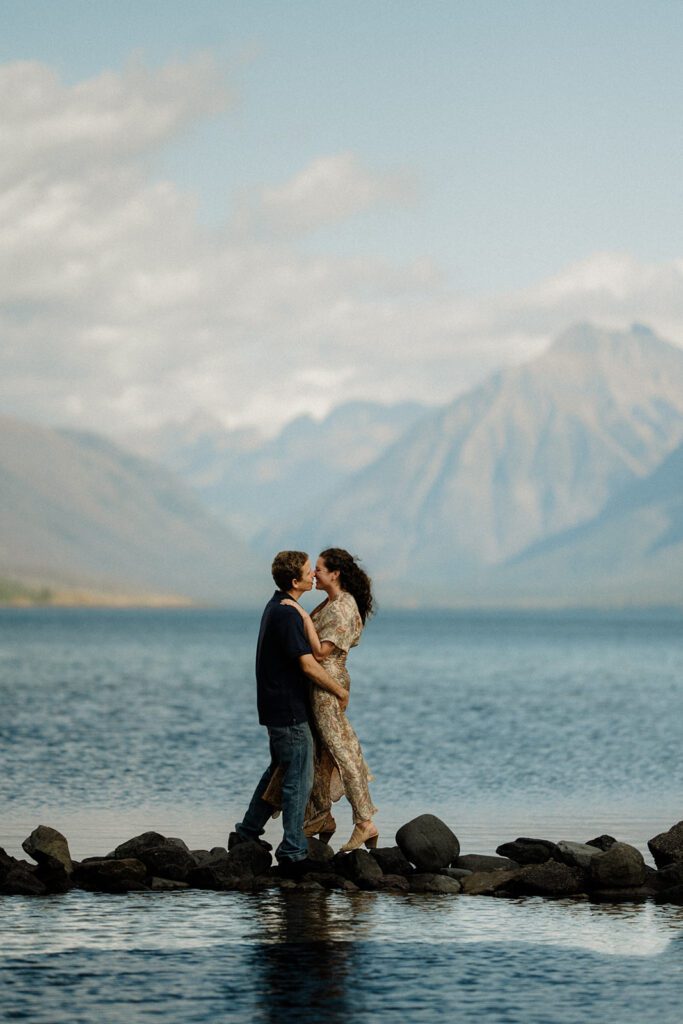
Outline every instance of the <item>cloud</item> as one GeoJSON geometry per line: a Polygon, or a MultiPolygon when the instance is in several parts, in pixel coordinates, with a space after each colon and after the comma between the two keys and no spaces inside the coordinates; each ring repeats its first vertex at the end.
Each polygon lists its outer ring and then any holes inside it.
{"type": "Polygon", "coordinates": [[[262,232],[283,236],[310,232],[383,205],[404,205],[413,201],[416,195],[416,184],[408,172],[374,173],[365,168],[353,152],[317,157],[289,180],[281,185],[264,187],[255,195],[246,194],[237,220],[243,230],[262,232]]]}
{"type": "Polygon", "coordinates": [[[640,319],[674,340],[683,338],[683,261],[645,265],[627,254],[597,254],[526,290],[481,297],[453,293],[428,259],[400,265],[393,259],[349,258],[317,253],[295,235],[391,203],[409,202],[412,185],[400,175],[370,172],[356,154],[319,157],[286,182],[235,200],[235,219],[211,231],[197,221],[195,198],[151,173],[153,154],[203,119],[233,104],[231,85],[208,57],[154,71],[137,66],[66,86],[51,69],[33,62],[0,67],[0,125],[4,168],[0,182],[0,373],[3,412],[39,421],[123,433],[201,410],[231,424],[255,423],[272,427],[301,411],[321,412],[348,398],[445,402],[498,366],[532,355],[577,318],[619,325],[640,319]],[[235,220],[247,208],[249,215],[236,231],[235,220]]]}

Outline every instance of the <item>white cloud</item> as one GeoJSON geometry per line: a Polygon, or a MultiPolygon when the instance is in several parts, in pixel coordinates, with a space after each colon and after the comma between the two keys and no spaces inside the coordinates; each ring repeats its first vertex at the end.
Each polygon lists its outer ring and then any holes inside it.
{"type": "Polygon", "coordinates": [[[0,184],[0,370],[3,411],[26,418],[124,433],[141,426],[192,414],[198,407],[232,424],[255,422],[268,427],[306,409],[316,412],[349,398],[447,400],[499,365],[533,354],[560,330],[579,318],[605,323],[647,322],[674,340],[683,338],[683,262],[645,266],[628,255],[606,254],[593,257],[536,286],[517,293],[475,297],[453,294],[428,260],[397,266],[396,261],[316,255],[287,236],[388,203],[409,201],[411,185],[399,176],[371,173],[354,154],[319,158],[286,183],[266,189],[249,205],[250,229],[210,231],[198,224],[194,198],[150,174],[150,154],[203,117],[229,106],[233,98],[223,76],[207,57],[153,72],[136,66],[67,87],[49,68],[33,63],[0,67],[0,143],[6,164],[0,184]]]}
{"type": "Polygon", "coordinates": [[[243,207],[238,216],[240,229],[284,236],[308,232],[327,225],[336,223],[378,206],[410,203],[415,198],[416,186],[410,175],[405,172],[377,174],[365,168],[353,152],[318,157],[283,184],[262,188],[256,195],[248,194],[244,196],[243,207]]]}

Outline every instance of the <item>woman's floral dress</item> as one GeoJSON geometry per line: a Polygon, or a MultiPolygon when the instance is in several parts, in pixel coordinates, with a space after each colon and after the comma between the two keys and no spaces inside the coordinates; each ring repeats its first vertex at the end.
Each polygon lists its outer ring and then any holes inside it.
{"type": "MultiPolygon", "coordinates": [[[[369,793],[368,782],[372,777],[366,764],[358,738],[335,696],[318,686],[313,685],[311,699],[316,739],[315,778],[306,816],[307,831],[311,832],[311,824],[324,818],[334,802],[345,794],[352,807],[354,823],[371,819],[376,812],[369,793]]],[[[336,647],[321,663],[330,676],[348,691],[350,687],[350,679],[346,666],[346,658],[349,650],[358,644],[363,625],[354,596],[343,590],[333,601],[327,601],[313,612],[312,619],[321,642],[328,641],[336,647]]]]}

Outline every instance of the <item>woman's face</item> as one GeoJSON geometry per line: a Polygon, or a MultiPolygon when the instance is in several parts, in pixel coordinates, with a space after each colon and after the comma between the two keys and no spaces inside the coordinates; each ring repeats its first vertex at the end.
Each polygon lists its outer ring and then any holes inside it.
{"type": "Polygon", "coordinates": [[[316,563],[315,569],[316,587],[327,592],[331,586],[336,583],[339,577],[339,571],[329,571],[326,566],[324,560],[319,556],[316,563]]]}

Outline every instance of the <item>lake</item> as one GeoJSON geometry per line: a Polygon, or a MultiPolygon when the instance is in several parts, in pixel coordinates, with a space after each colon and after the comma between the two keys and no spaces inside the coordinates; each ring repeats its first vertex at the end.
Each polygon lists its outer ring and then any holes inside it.
{"type": "MultiPolygon", "coordinates": [[[[445,1012],[470,1021],[569,1022],[600,1015],[624,1021],[679,1020],[683,912],[678,908],[464,897],[316,894],[167,893],[115,897],[75,892],[39,900],[2,897],[0,991],[6,1018],[42,1021],[186,1021],[369,1017],[432,1021],[445,1012]]],[[[499,843],[524,835],[584,841],[606,831],[646,852],[646,839],[683,818],[683,619],[679,613],[559,614],[401,613],[381,611],[348,659],[353,684],[349,713],[376,778],[372,787],[382,845],[393,845],[396,827],[425,810],[443,818],[460,838],[462,852],[493,853],[499,843]]],[[[75,858],[106,852],[123,840],[148,829],[182,837],[192,848],[224,845],[267,761],[266,733],[256,722],[253,662],[259,612],[207,610],[0,609],[0,846],[17,856],[24,837],[40,822],[65,832],[75,858]]],[[[335,846],[351,832],[351,814],[341,802],[335,846]]],[[[277,841],[278,822],[266,834],[277,841]]]]}

